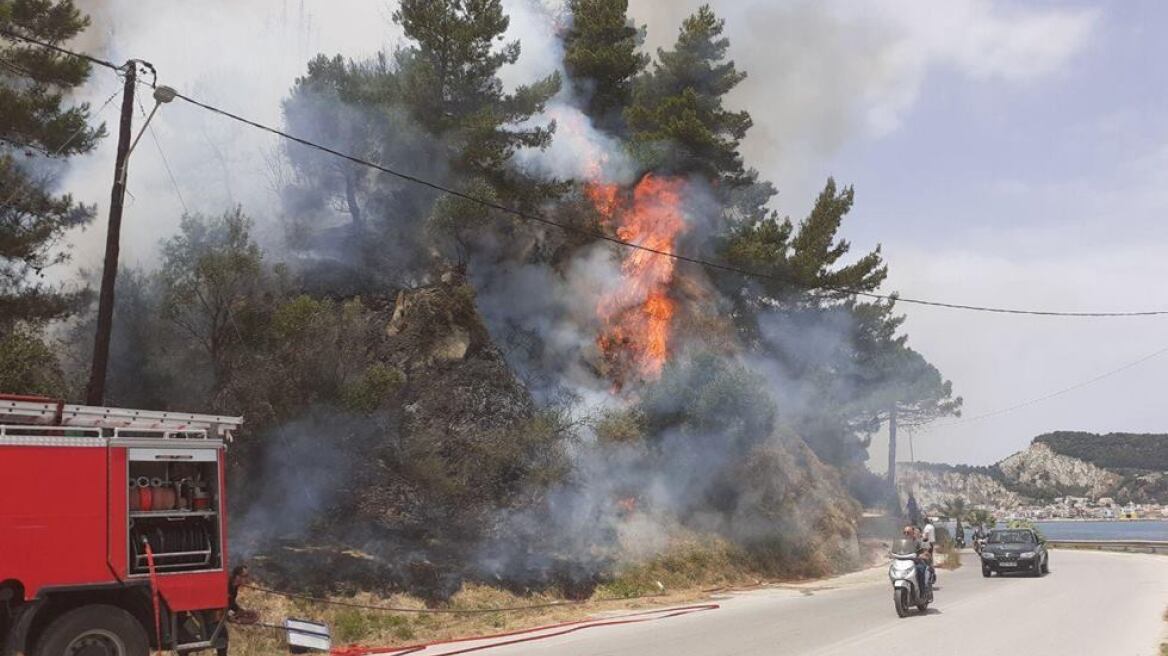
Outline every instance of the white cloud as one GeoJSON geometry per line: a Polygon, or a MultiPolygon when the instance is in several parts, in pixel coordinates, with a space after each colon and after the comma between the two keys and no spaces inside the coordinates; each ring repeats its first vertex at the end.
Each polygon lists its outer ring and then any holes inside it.
{"type": "MultiPolygon", "coordinates": [[[[1029,83],[1062,70],[1085,48],[1099,19],[1097,11],[1046,6],[1026,8],[987,0],[908,0],[757,2],[715,3],[715,11],[725,19],[731,58],[750,75],[728,100],[729,106],[748,109],[756,122],[743,149],[750,163],[776,182],[798,209],[805,209],[825,177],[822,162],[856,137],[880,138],[900,128],[916,104],[931,71],[950,71],[977,82],[1029,83]]],[[[632,0],[631,11],[640,23],[649,23],[649,46],[668,46],[675,40],[678,27],[704,0],[632,0]]]]}
{"type": "MultiPolygon", "coordinates": [[[[902,304],[899,308],[907,314],[911,345],[925,353],[944,374],[953,379],[956,393],[966,396],[965,415],[970,417],[1007,408],[1087,380],[1168,347],[1162,318],[1109,319],[1032,317],[974,314],[902,304]]],[[[1010,250],[1011,238],[1000,238],[1001,250],[993,253],[980,246],[925,249],[916,245],[887,249],[892,266],[890,288],[910,289],[915,297],[973,304],[1065,310],[1130,310],[1168,309],[1168,291],[1149,293],[1149,286],[1132,282],[1168,279],[1168,265],[1156,244],[1133,244],[1097,250],[1048,248],[1023,259],[1010,250]]],[[[1024,447],[1033,436],[1053,430],[1162,432],[1167,414],[1155,391],[1168,386],[1168,354],[1101,381],[1047,401],[979,421],[951,424],[945,420],[917,432],[915,456],[918,460],[988,464],[1024,447]]],[[[1046,226],[1013,235],[1020,241],[1042,244],[1058,243],[1062,227],[1046,226]]],[[[871,466],[882,469],[887,441],[883,433],[873,441],[871,466]]],[[[902,460],[910,457],[906,443],[899,451],[902,460]]]]}

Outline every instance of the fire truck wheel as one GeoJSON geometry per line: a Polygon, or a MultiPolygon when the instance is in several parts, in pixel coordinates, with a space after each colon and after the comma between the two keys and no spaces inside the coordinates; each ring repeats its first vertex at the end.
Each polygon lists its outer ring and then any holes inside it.
{"type": "Polygon", "coordinates": [[[72,610],[62,615],[50,623],[38,641],[33,656],[147,656],[149,648],[147,633],[141,623],[125,610],[111,605],[87,605],[72,610]]]}

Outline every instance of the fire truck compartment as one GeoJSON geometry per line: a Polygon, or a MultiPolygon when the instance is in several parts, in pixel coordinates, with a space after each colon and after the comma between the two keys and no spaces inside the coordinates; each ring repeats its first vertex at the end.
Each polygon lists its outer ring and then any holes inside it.
{"type": "Polygon", "coordinates": [[[176,449],[130,448],[127,460],[127,571],[130,576],[148,575],[152,556],[155,570],[160,573],[222,569],[220,498],[217,451],[206,449],[176,449]]]}

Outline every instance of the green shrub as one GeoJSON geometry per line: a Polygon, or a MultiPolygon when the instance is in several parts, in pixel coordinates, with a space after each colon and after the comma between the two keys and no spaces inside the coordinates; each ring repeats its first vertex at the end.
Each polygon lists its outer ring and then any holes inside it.
{"type": "Polygon", "coordinates": [[[364,370],[358,379],[344,386],[342,393],[343,404],[349,409],[358,412],[369,413],[374,411],[401,388],[406,383],[406,376],[400,369],[381,363],[375,363],[364,370]]]}
{"type": "Polygon", "coordinates": [[[27,394],[44,394],[52,396],[63,396],[65,391],[65,383],[55,355],[49,345],[43,341],[32,329],[18,328],[0,336],[0,392],[27,394]]]}
{"type": "Polygon", "coordinates": [[[350,643],[363,640],[372,635],[375,629],[368,615],[355,609],[343,609],[336,613],[333,624],[333,631],[336,639],[342,643],[350,643]]]}

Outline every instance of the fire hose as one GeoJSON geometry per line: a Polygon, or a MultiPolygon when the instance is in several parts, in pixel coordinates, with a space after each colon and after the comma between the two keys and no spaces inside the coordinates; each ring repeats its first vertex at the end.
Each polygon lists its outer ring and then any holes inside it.
{"type": "Polygon", "coordinates": [[[514,639],[482,645],[477,645],[451,651],[443,651],[441,656],[451,656],[557,637],[591,628],[641,623],[719,609],[720,604],[710,603],[632,613],[601,620],[590,619],[570,621],[500,633],[435,641],[394,647],[373,647],[357,645],[335,648],[330,652],[330,656],[369,656],[373,655],[398,656],[420,652],[432,647],[506,638],[514,639]]]}
{"type": "Polygon", "coordinates": [[[148,540],[143,536],[142,541],[144,548],[148,566],[151,595],[155,628],[155,636],[159,651],[156,653],[161,654],[162,644],[160,604],[158,585],[153,552],[148,540]]]}
{"type": "MultiPolygon", "coordinates": [[[[402,656],[422,651],[430,647],[504,638],[515,639],[483,645],[472,646],[454,651],[443,652],[443,656],[469,653],[509,645],[557,637],[590,628],[647,622],[721,608],[717,603],[693,605],[635,612],[603,619],[586,619],[569,621],[500,633],[443,640],[400,646],[373,646],[353,645],[331,649],[330,656],[369,656],[377,654],[389,656],[402,656]]],[[[305,600],[330,605],[404,613],[461,614],[489,613],[540,609],[588,603],[584,601],[562,601],[522,606],[479,609],[425,609],[384,606],[340,601],[306,595],[278,591],[250,585],[244,587],[265,593],[288,598],[305,600]]],[[[663,596],[658,594],[635,597],[606,599],[601,601],[625,601],[663,596]]],[[[249,626],[278,629],[283,627],[252,621],[249,626]]]]}
{"type": "Polygon", "coordinates": [[[607,599],[571,601],[567,600],[520,606],[481,608],[472,609],[420,608],[399,607],[356,603],[329,599],[321,597],[285,592],[252,585],[242,586],[266,594],[288,598],[314,602],[322,604],[372,610],[405,613],[434,614],[476,614],[500,612],[513,612],[543,609],[564,606],[581,605],[587,603],[617,602],[664,597],[663,594],[642,595],[627,597],[616,597],[607,599]]]}

